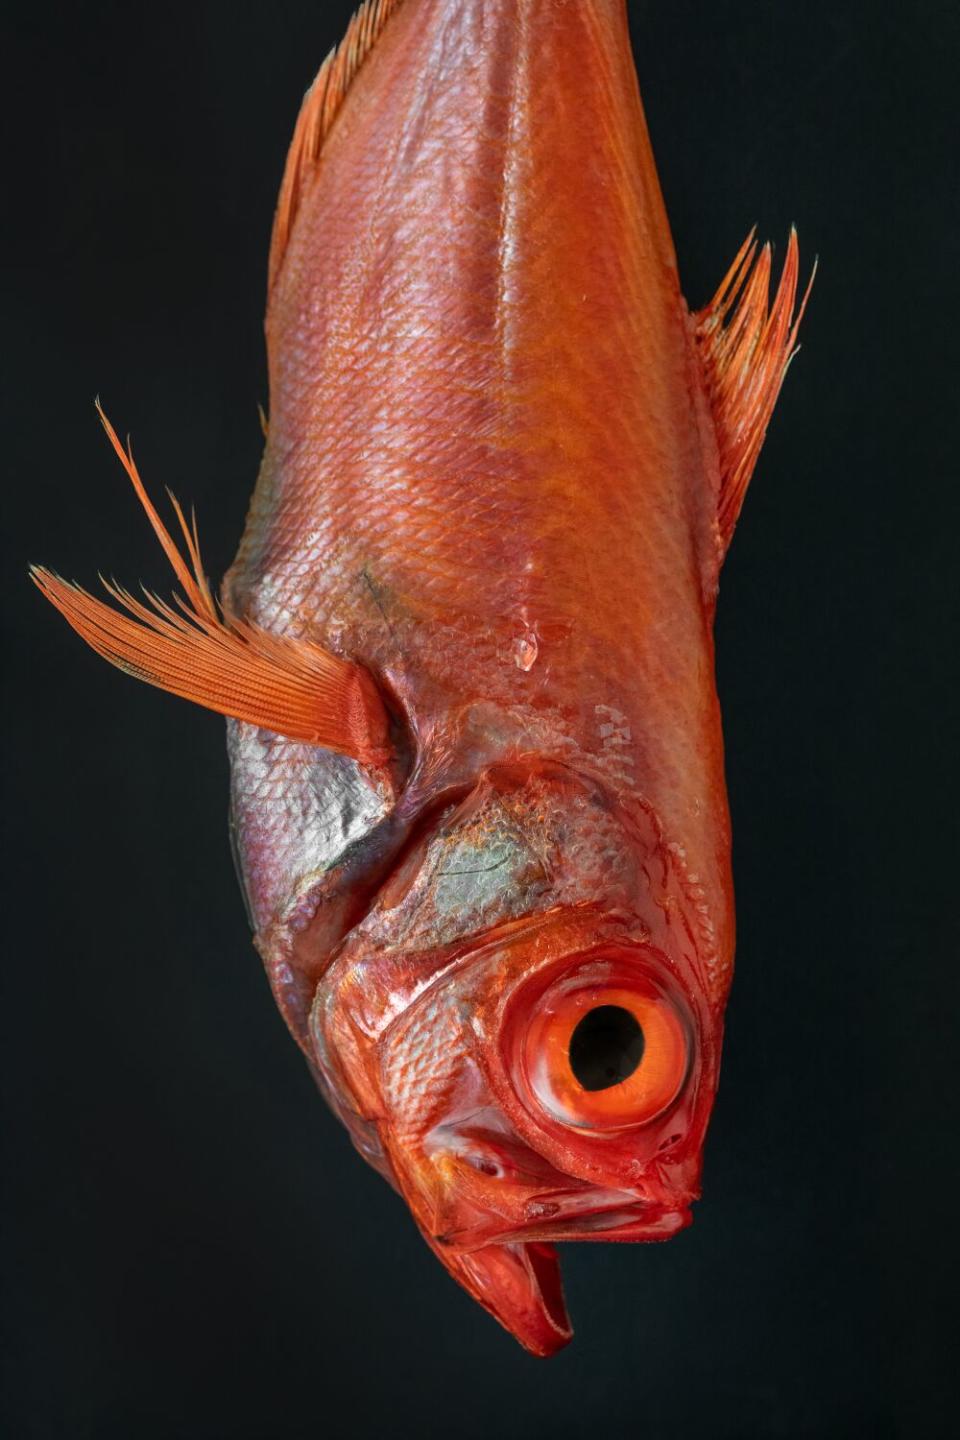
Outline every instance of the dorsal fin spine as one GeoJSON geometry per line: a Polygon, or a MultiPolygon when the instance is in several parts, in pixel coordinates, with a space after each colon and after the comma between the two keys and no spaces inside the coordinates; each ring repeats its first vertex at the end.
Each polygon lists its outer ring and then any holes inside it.
{"type": "Polygon", "coordinates": [[[325,141],[358,72],[379,38],[387,21],[404,0],[364,0],[353,16],[340,44],[329,52],[304,98],[289,149],[275,213],[268,266],[268,296],[272,291],[280,270],[302,195],[312,179],[325,141]]]}

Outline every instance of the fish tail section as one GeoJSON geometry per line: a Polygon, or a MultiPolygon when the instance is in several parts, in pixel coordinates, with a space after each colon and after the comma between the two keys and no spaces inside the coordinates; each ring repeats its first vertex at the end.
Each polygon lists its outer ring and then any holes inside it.
{"type": "Polygon", "coordinates": [[[720,486],[717,517],[723,552],[728,548],[788,366],[797,349],[797,335],[816,272],[816,263],[798,306],[799,251],[795,229],[791,228],[786,256],[774,299],[770,304],[771,250],[769,243],[758,249],[754,231],[750,231],[711,302],[694,317],[696,338],[713,415],[720,460],[720,486]]]}
{"type": "Polygon", "coordinates": [[[115,583],[101,579],[112,606],[43,567],[31,567],[31,579],[79,635],[105,660],[137,678],[216,712],[349,756],[366,765],[381,766],[389,757],[387,713],[372,679],[364,668],[307,640],[275,635],[217,605],[203,572],[195,516],[189,524],[178,501],[170,495],[186,553],[185,559],[147,495],[130,450],[125,449],[97,403],[98,413],[182,588],[173,605],[144,590],[146,604],[115,583]]]}

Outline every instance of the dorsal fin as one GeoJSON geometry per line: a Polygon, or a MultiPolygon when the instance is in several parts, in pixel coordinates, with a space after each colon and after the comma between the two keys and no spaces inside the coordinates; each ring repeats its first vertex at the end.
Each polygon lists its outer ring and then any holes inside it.
{"type": "Polygon", "coordinates": [[[42,567],[31,567],[31,578],[83,639],[102,657],[133,676],[214,711],[346,755],[366,765],[381,766],[389,759],[387,714],[373,680],[362,666],[329,652],[309,640],[274,635],[250,620],[242,620],[215,603],[203,572],[195,519],[189,526],[177,500],[170,496],[188,555],[188,565],[148,497],[129,449],[125,449],[97,403],[100,418],[185,593],[175,596],[177,610],[146,590],[147,606],[115,583],[101,581],[120,611],[42,567]]]}
{"type": "Polygon", "coordinates": [[[341,42],[329,53],[304,98],[288,153],[275,214],[268,265],[268,295],[272,292],[303,193],[313,177],[326,137],[359,70],[378,39],[388,20],[404,0],[364,0],[352,18],[341,42]]]}
{"type": "Polygon", "coordinates": [[[797,334],[816,271],[816,263],[801,303],[795,313],[799,266],[796,230],[791,228],[784,265],[772,307],[769,303],[771,252],[769,242],[758,253],[754,230],[748,235],[712,301],[694,317],[698,344],[714,420],[720,460],[721,478],[717,518],[724,553],[729,545],[786,371],[796,350],[797,334]]]}

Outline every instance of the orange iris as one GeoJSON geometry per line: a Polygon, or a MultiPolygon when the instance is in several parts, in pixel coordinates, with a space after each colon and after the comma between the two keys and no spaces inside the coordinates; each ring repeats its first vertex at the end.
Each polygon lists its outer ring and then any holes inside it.
{"type": "Polygon", "coordinates": [[[642,1124],[658,1116],[676,1097],[688,1072],[687,1028],[674,1005],[654,988],[639,982],[628,987],[586,983],[559,986],[544,996],[527,1032],[523,1050],[527,1080],[540,1105],[558,1121],[588,1129],[615,1129],[642,1124]]]}

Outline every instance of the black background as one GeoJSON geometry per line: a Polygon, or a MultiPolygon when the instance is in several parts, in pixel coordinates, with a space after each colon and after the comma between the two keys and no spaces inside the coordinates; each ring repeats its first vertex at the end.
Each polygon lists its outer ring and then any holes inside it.
{"type": "Polygon", "coordinates": [[[953,164],[958,24],[955,4],[672,0],[631,4],[637,63],[688,299],[703,303],[753,220],[780,245],[796,219],[806,268],[817,251],[822,264],[802,337],[723,577],[717,642],[735,836],[740,940],[721,1086],[694,1228],[664,1247],[569,1246],[563,1262],[577,1338],[553,1361],[532,1361],[444,1275],[389,1189],[363,1165],[323,1106],[274,1008],[249,938],[225,838],[227,773],[221,721],[131,682],[94,659],[25,581],[29,559],[91,584],[99,568],[168,590],[166,567],[92,412],[96,391],[121,432],[131,429],[145,478],[197,503],[209,572],[221,575],[236,546],[261,447],[255,403],[267,399],[260,316],[271,211],[300,95],[347,18],[343,4],[144,4],[18,6],[5,163],[4,610],[9,658],[4,946],[6,1109],[4,1304],[4,1436],[283,1440],[311,1436],[689,1437],[932,1436],[950,1430],[948,1311],[956,1227],[956,1036],[957,578],[957,171],[953,164]]]}

